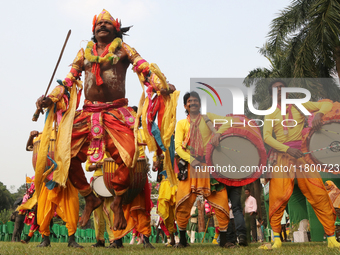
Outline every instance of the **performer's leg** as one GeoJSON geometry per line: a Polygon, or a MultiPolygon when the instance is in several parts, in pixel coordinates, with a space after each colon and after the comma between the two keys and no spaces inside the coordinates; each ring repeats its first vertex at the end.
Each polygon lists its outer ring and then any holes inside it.
{"type": "MultiPolygon", "coordinates": [[[[218,244],[217,240],[220,234],[219,228],[217,227],[215,227],[215,233],[212,243],[214,244],[218,244]]],[[[214,219],[215,220],[216,219],[217,220],[216,216],[214,219]]]]}
{"type": "Polygon", "coordinates": [[[293,191],[294,185],[294,179],[288,178],[273,178],[270,180],[269,195],[269,215],[270,223],[274,233],[274,243],[273,248],[279,248],[282,244],[280,239],[281,225],[281,220],[283,216],[284,211],[291,195],[293,191]]]}
{"type": "Polygon", "coordinates": [[[72,185],[70,181],[67,181],[65,188],[61,188],[58,194],[58,198],[59,202],[57,208],[57,213],[63,220],[66,224],[66,228],[68,229],[68,234],[69,238],[68,243],[68,247],[77,248],[84,248],[75,241],[75,234],[77,230],[77,225],[79,217],[79,205],[78,190],[72,185]]]}
{"type": "Polygon", "coordinates": [[[175,244],[174,233],[175,232],[174,225],[174,207],[169,205],[169,214],[168,218],[164,220],[164,223],[169,233],[170,239],[170,244],[173,245],[175,244]]]}
{"type": "Polygon", "coordinates": [[[49,229],[51,218],[52,220],[55,211],[56,205],[51,202],[51,201],[47,199],[48,197],[49,192],[53,192],[48,190],[44,184],[43,185],[38,199],[37,216],[36,214],[37,219],[37,223],[39,226],[39,231],[43,237],[43,241],[36,247],[49,247],[50,245],[50,241],[49,237],[50,233],[50,227],[49,229]]]}
{"type": "Polygon", "coordinates": [[[121,194],[120,196],[116,195],[110,207],[113,212],[115,217],[114,218],[113,226],[114,230],[123,230],[126,228],[127,224],[127,222],[124,216],[124,213],[122,207],[123,196],[121,194]]]}
{"type": "Polygon", "coordinates": [[[335,211],[332,205],[327,192],[325,188],[321,178],[298,178],[298,185],[301,191],[307,199],[309,203],[310,203],[314,210],[316,215],[323,226],[326,234],[330,236],[334,235],[335,229],[335,225],[334,225],[336,217],[335,211]]]}
{"type": "MultiPolygon", "coordinates": [[[[112,229],[113,224],[112,222],[113,216],[113,212],[110,208],[111,203],[112,203],[114,198],[112,197],[108,198],[106,198],[104,199],[103,208],[103,214],[106,224],[106,230],[108,234],[109,238],[109,242],[112,243],[114,240],[114,235],[112,229]]],[[[103,227],[103,232],[105,229],[105,224],[103,227]]]]}
{"type": "MultiPolygon", "coordinates": [[[[110,154],[112,158],[118,166],[118,167],[114,172],[113,176],[111,180],[111,184],[115,192],[114,202],[111,204],[111,208],[115,216],[114,219],[113,226],[114,230],[123,230],[126,228],[127,224],[124,214],[122,206],[122,197],[129,187],[130,181],[130,170],[133,171],[125,165],[118,150],[115,145],[111,137],[108,135],[106,138],[106,145],[107,145],[106,149],[110,154]]],[[[126,135],[126,142],[129,143],[134,141],[134,137],[130,135],[126,135]]],[[[124,156],[132,156],[130,154],[124,156]]],[[[133,150],[132,155],[135,154],[133,150]]]]}
{"type": "Polygon", "coordinates": [[[186,227],[190,218],[190,212],[193,205],[196,199],[197,195],[196,193],[191,193],[187,199],[182,203],[176,207],[176,213],[177,223],[180,231],[183,230],[183,231],[186,230],[186,227]]]}
{"type": "MultiPolygon", "coordinates": [[[[186,235],[186,227],[190,218],[190,215],[191,209],[196,199],[197,195],[197,194],[194,193],[190,193],[187,199],[180,204],[176,206],[176,216],[180,234],[180,244],[184,246],[188,245],[187,244],[186,235]]],[[[177,190],[180,190],[180,186],[179,184],[179,189],[177,190]]],[[[182,183],[181,181],[180,184],[182,183]]]]}
{"type": "Polygon", "coordinates": [[[88,183],[81,165],[81,160],[77,157],[75,157],[71,159],[70,168],[68,177],[74,187],[78,190],[81,195],[85,197],[85,200],[86,204],[81,219],[81,226],[84,227],[87,223],[93,210],[97,208],[101,205],[102,201],[97,197],[96,197],[92,191],[92,189],[88,183]]]}
{"type": "Polygon", "coordinates": [[[43,185],[38,200],[37,213],[36,218],[37,216],[37,225],[39,225],[39,231],[42,235],[47,236],[51,235],[50,234],[50,222],[54,215],[55,209],[56,209],[56,205],[51,202],[51,201],[47,199],[48,197],[49,192],[53,192],[47,189],[45,185],[43,185]]]}
{"type": "Polygon", "coordinates": [[[100,206],[94,210],[93,213],[93,219],[95,230],[96,237],[97,243],[91,246],[92,247],[98,247],[105,246],[104,231],[105,233],[105,224],[104,219],[103,210],[102,206],[100,206]]]}
{"type": "Polygon", "coordinates": [[[333,248],[340,248],[340,243],[336,239],[334,234],[335,230],[335,224],[336,214],[333,206],[326,190],[323,183],[321,178],[308,178],[308,173],[303,173],[304,178],[298,178],[298,184],[301,191],[305,196],[313,208],[316,215],[323,226],[325,232],[328,237],[327,239],[328,243],[328,247],[333,248]]]}
{"type": "Polygon", "coordinates": [[[228,227],[229,221],[229,210],[228,197],[227,190],[224,188],[223,190],[216,192],[211,193],[211,195],[207,197],[207,199],[213,208],[214,208],[216,217],[219,225],[220,237],[220,245],[221,247],[225,247],[227,240],[226,231],[228,227]]]}

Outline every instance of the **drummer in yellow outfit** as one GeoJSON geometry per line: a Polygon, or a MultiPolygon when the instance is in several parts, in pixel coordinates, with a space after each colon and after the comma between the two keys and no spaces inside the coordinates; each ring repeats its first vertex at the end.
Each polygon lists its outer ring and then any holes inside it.
{"type": "MultiPolygon", "coordinates": [[[[113,212],[110,208],[110,206],[113,201],[114,197],[107,197],[103,198],[103,203],[98,208],[93,211],[94,215],[94,224],[96,236],[97,243],[90,247],[105,247],[105,241],[104,237],[105,227],[105,221],[106,223],[106,230],[108,234],[110,244],[114,243],[114,237],[112,229],[113,227],[113,222],[112,220],[113,216],[113,212]]],[[[103,164],[103,160],[108,157],[108,153],[106,153],[101,161],[96,163],[91,163],[88,159],[85,167],[86,171],[95,171],[93,175],[94,181],[99,177],[104,175],[102,169],[103,164]]],[[[93,191],[96,192],[96,190],[93,191]]]]}
{"type": "MultiPolygon", "coordinates": [[[[269,157],[269,163],[274,167],[289,166],[287,167],[295,166],[296,171],[292,170],[289,172],[279,171],[277,172],[273,171],[269,189],[269,215],[270,223],[274,232],[274,243],[272,248],[280,248],[282,244],[280,239],[281,225],[281,220],[286,206],[293,191],[294,183],[294,178],[297,177],[297,181],[300,189],[312,206],[327,235],[328,247],[340,247],[340,243],[337,242],[334,235],[335,229],[334,225],[336,217],[335,212],[319,173],[312,173],[302,167],[308,163],[303,159],[304,155],[301,151],[302,130],[304,126],[305,117],[297,108],[290,105],[287,106],[287,115],[282,117],[280,108],[281,102],[281,88],[286,87],[286,83],[282,80],[275,80],[270,84],[269,90],[272,94],[272,88],[277,88],[278,98],[278,108],[271,114],[265,117],[263,133],[265,143],[271,146],[275,151],[269,157]],[[294,126],[286,123],[285,126],[293,126],[288,128],[282,126],[280,122],[286,119],[292,119],[296,121],[294,126]],[[272,134],[273,130],[277,139],[274,139],[272,134]]],[[[309,102],[301,104],[310,112],[317,112],[312,123],[313,128],[319,129],[322,124],[322,116],[331,110],[333,103],[326,102],[309,102]]],[[[259,248],[267,249],[263,245],[259,248]]]]}
{"type": "MultiPolygon", "coordinates": [[[[50,233],[50,224],[51,220],[54,216],[55,212],[66,222],[66,226],[68,230],[69,239],[68,242],[68,247],[79,248],[84,248],[75,241],[75,234],[77,229],[77,225],[79,217],[79,204],[78,191],[68,179],[66,183],[66,187],[62,187],[58,185],[51,180],[53,173],[49,171],[53,169],[51,166],[51,169],[47,170],[43,176],[47,182],[42,184],[41,192],[39,197],[34,196],[24,204],[18,207],[17,210],[23,210],[29,208],[37,202],[38,205],[37,210],[37,223],[39,226],[39,231],[43,237],[42,242],[36,247],[50,247],[50,241],[49,237],[50,233]]],[[[42,133],[39,134],[37,131],[33,131],[33,137],[32,132],[27,144],[27,150],[35,149],[38,156],[38,146],[31,146],[36,143],[40,142],[42,133]],[[38,136],[34,138],[37,134],[38,136]]],[[[53,129],[51,136],[51,140],[55,140],[56,133],[53,129]]],[[[51,158],[53,159],[52,152],[55,151],[51,149],[51,158]]],[[[53,164],[56,163],[52,161],[53,164]]]]}
{"type": "MultiPolygon", "coordinates": [[[[174,247],[181,248],[188,246],[186,238],[186,227],[190,217],[190,212],[197,195],[202,195],[207,199],[214,209],[218,220],[221,233],[220,238],[220,246],[228,248],[230,245],[226,243],[226,231],[229,221],[229,209],[227,192],[225,186],[210,178],[210,172],[196,171],[196,168],[205,167],[205,154],[206,146],[211,138],[211,143],[215,146],[219,146],[219,141],[222,133],[230,127],[230,121],[226,124],[222,125],[215,135],[212,138],[212,131],[207,124],[208,120],[200,114],[201,102],[200,98],[197,92],[191,92],[184,95],[184,106],[188,115],[187,119],[180,120],[177,124],[175,135],[175,145],[176,153],[180,156],[179,171],[179,181],[176,199],[176,216],[178,225],[180,232],[180,243],[174,247]],[[187,169],[187,178],[183,177],[183,169],[187,169]],[[188,167],[182,167],[181,165],[189,163],[188,167]]],[[[229,118],[210,113],[206,114],[210,120],[219,119],[229,119],[229,118]]]]}

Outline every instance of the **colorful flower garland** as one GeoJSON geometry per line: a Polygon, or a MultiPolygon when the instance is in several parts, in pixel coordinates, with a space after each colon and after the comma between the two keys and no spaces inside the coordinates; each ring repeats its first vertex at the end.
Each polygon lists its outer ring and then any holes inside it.
{"type": "Polygon", "coordinates": [[[98,56],[94,56],[92,53],[93,45],[94,47],[94,42],[92,41],[88,42],[87,46],[85,50],[85,58],[90,62],[101,63],[110,61],[112,65],[117,63],[119,59],[120,58],[116,55],[114,53],[116,49],[121,47],[122,43],[122,42],[121,38],[115,38],[112,42],[110,46],[109,45],[108,53],[103,57],[98,56]]]}

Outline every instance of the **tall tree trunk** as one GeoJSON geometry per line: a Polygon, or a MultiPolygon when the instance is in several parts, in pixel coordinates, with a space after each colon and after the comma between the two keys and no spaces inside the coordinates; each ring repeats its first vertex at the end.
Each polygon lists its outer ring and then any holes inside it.
{"type": "Polygon", "coordinates": [[[261,200],[262,184],[260,183],[260,179],[257,179],[253,184],[254,189],[254,193],[253,193],[255,198],[257,202],[257,217],[262,219],[262,215],[261,200]]]}
{"type": "Polygon", "coordinates": [[[198,232],[201,233],[199,232],[203,232],[205,231],[205,227],[204,212],[204,202],[202,203],[200,199],[197,200],[198,216],[198,232]]]}
{"type": "Polygon", "coordinates": [[[337,46],[336,48],[335,46],[334,57],[336,64],[336,68],[338,76],[339,81],[340,79],[340,46],[337,46]]]}

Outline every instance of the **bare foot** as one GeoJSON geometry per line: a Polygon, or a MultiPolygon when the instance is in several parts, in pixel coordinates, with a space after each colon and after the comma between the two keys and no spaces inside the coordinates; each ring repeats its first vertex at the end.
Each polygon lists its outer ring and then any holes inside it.
{"type": "Polygon", "coordinates": [[[102,203],[102,200],[99,198],[95,196],[93,192],[92,192],[87,196],[85,198],[85,202],[86,202],[84,211],[83,212],[81,219],[82,219],[81,222],[80,226],[82,227],[86,226],[87,223],[90,218],[92,211],[99,207],[102,203]]]}
{"type": "Polygon", "coordinates": [[[114,214],[114,220],[113,227],[115,231],[118,230],[124,230],[127,226],[127,224],[122,207],[122,196],[115,196],[114,200],[110,206],[110,207],[114,214]]]}

